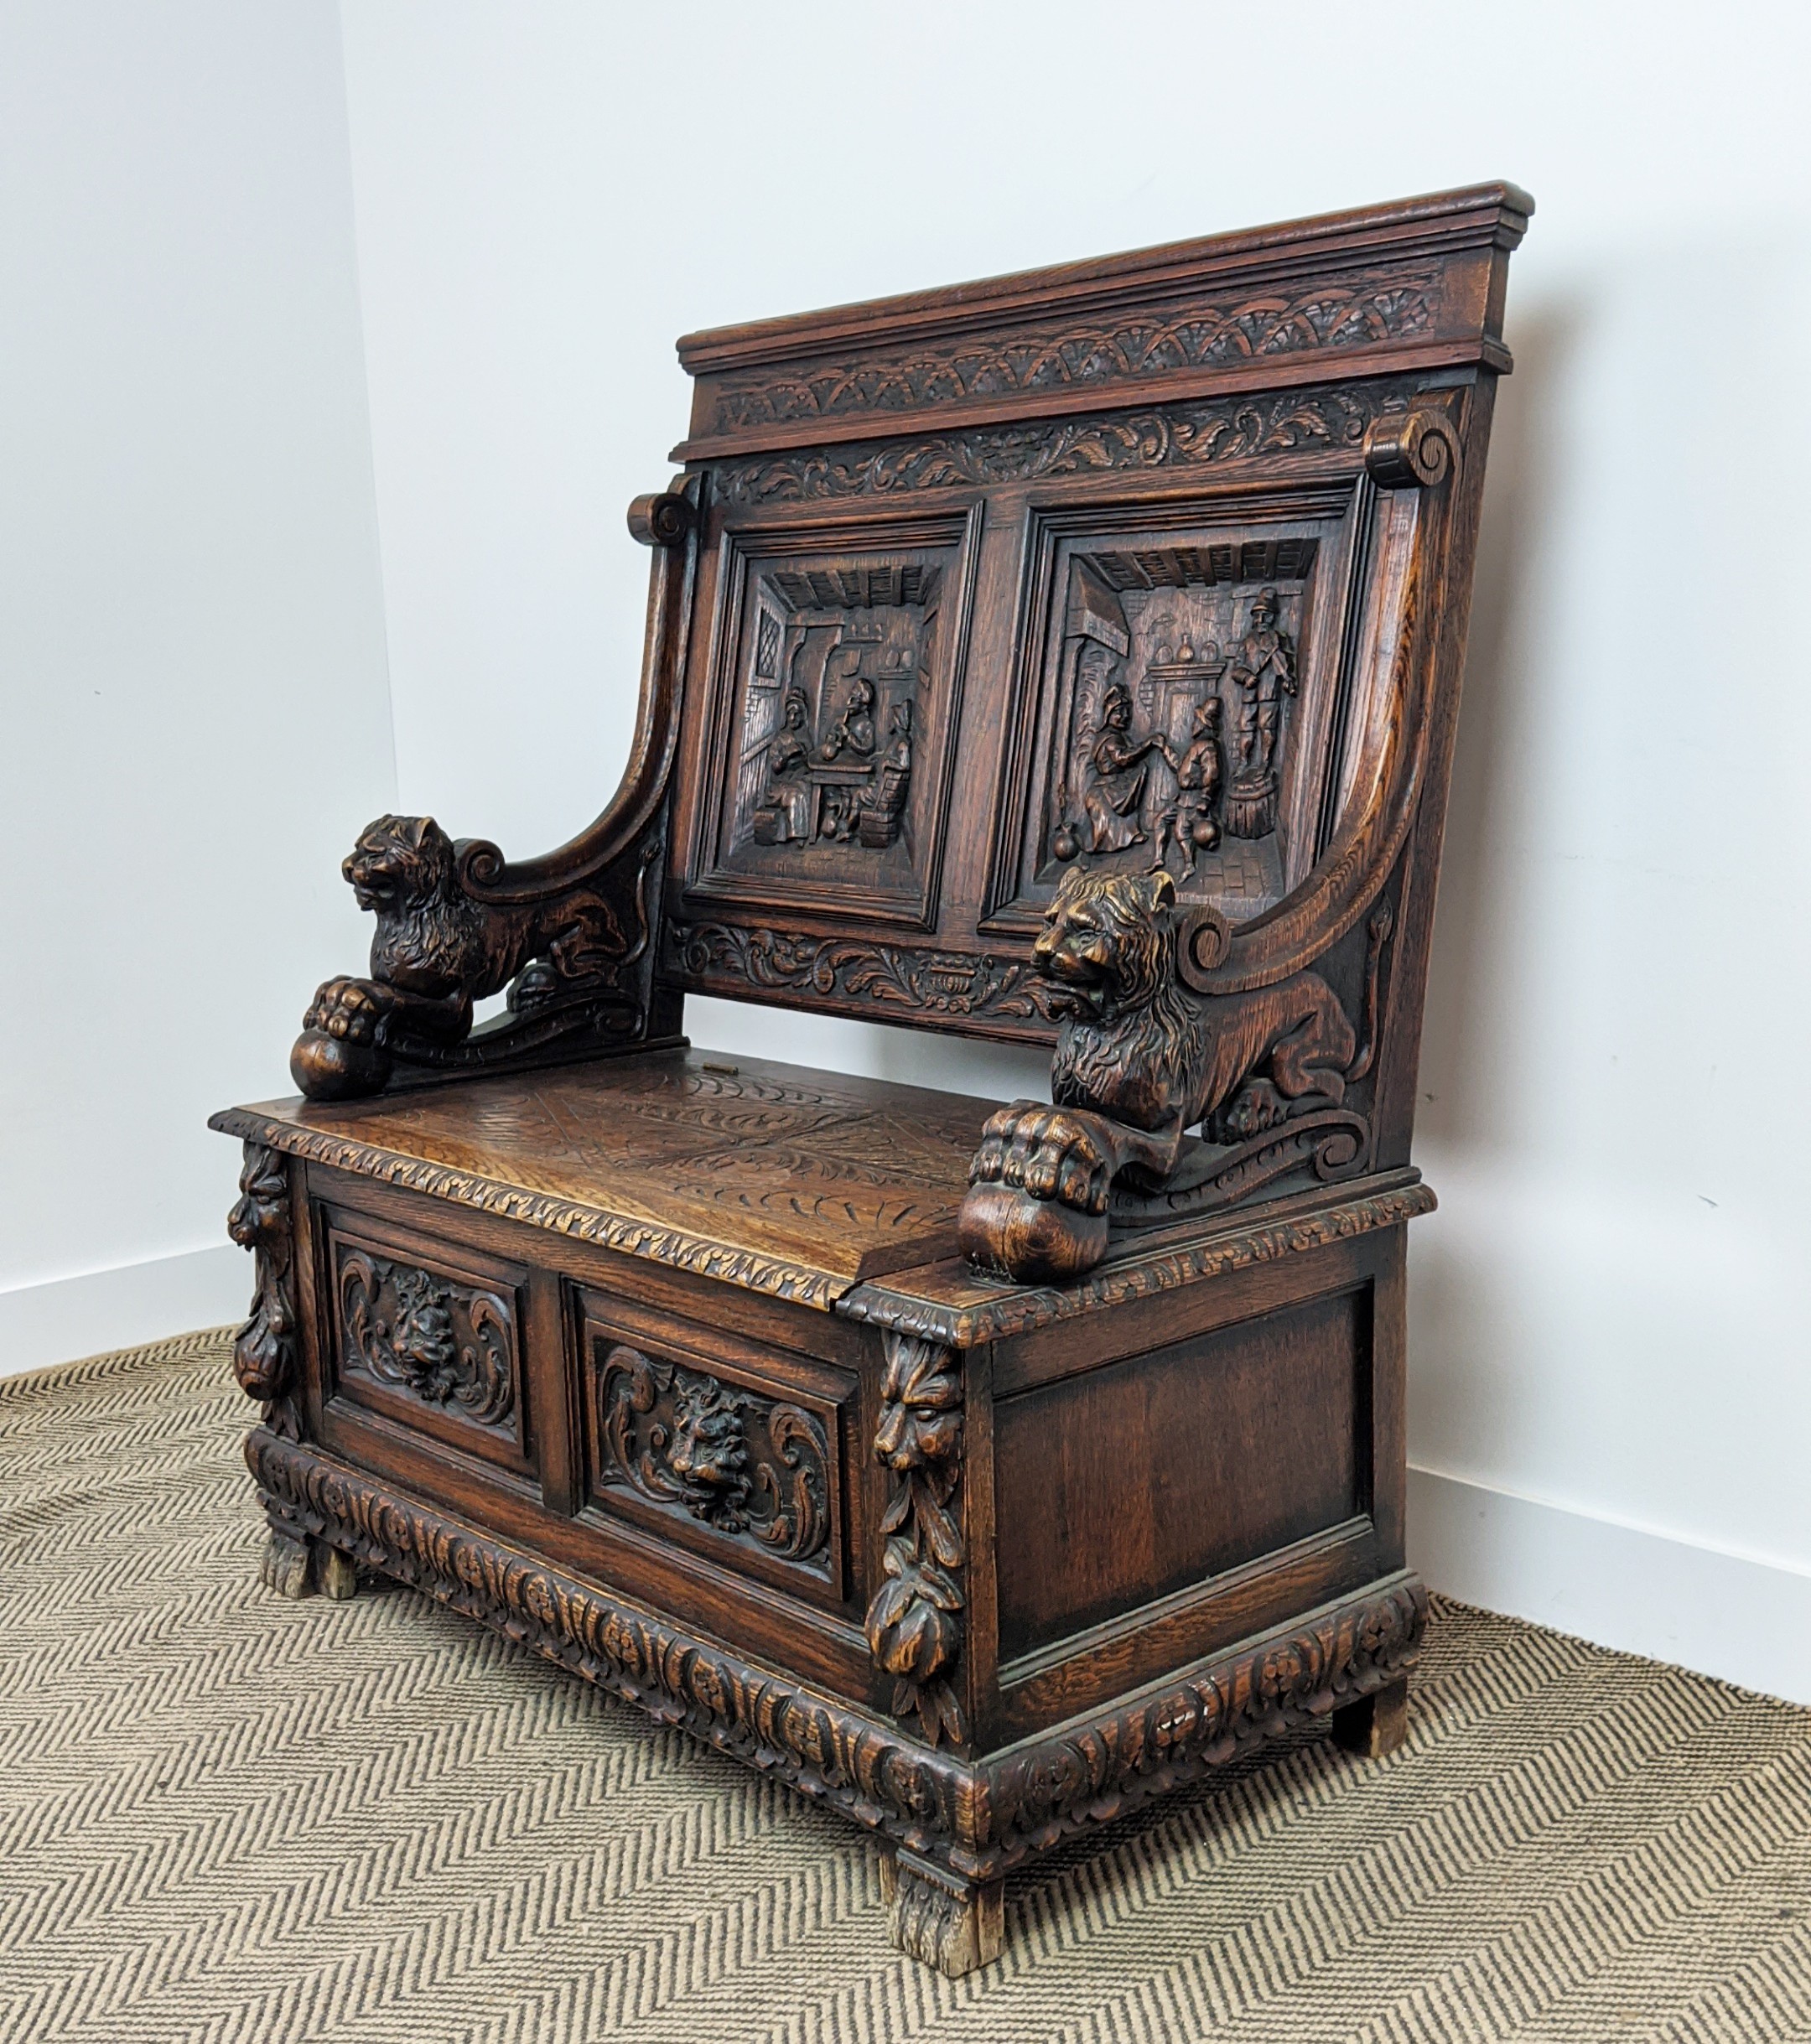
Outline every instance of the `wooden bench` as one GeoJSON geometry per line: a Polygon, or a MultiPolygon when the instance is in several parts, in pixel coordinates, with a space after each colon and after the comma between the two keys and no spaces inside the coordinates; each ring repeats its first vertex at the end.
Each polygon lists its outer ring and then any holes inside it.
{"type": "Polygon", "coordinates": [[[695,395],[679,477],[630,514],[654,555],[639,726],[623,787],[581,838],[522,864],[418,817],[372,824],[345,867],[376,926],[369,973],[320,989],[291,1061],[304,1096],[215,1116],[246,1147],[232,1236],[256,1253],[256,1297],[235,1367],[263,1413],[246,1450],[271,1523],[267,1583],[349,1596],[359,1564],[409,1582],[842,1812],[881,1840],[898,1943],[953,1974],[999,1951],[1003,1877],[1029,1857],[1307,1720],[1375,1755],[1398,1742],[1426,1600],[1404,1563],[1404,1223],[1434,1204],[1409,1159],[1423,995],[1507,275],[1531,201],[1495,186],[687,339],[695,395]],[[690,1049],[681,1030],[688,991],[1052,1049],[1052,1104],[994,1103],[690,1049]]]}

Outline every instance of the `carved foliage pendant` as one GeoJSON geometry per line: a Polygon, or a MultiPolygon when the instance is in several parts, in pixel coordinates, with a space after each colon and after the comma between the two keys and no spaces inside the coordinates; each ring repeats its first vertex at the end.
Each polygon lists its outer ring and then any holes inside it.
{"type": "Polygon", "coordinates": [[[596,1396],[602,1480],[624,1482],[650,1503],[680,1510],[719,1533],[750,1539],[783,1559],[804,1562],[820,1556],[828,1546],[830,1528],[828,1440],[821,1421],[797,1405],[775,1401],[618,1342],[607,1350],[599,1367],[596,1396]]]}
{"type": "Polygon", "coordinates": [[[890,1708],[897,1717],[916,1716],[928,1744],[966,1742],[968,1725],[952,1681],[963,1643],[965,1550],[957,1502],[962,1466],[963,1393],[959,1358],[940,1346],[911,1336],[888,1333],[881,1415],[874,1441],[874,1455],[894,1473],[883,1523],[885,1580],[866,1613],[866,1635],[875,1663],[895,1678],[890,1708]]]}

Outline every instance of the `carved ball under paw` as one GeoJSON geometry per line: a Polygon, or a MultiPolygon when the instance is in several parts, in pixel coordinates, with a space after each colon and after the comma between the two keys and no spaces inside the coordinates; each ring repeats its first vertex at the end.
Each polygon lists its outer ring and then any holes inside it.
{"type": "Polygon", "coordinates": [[[288,1060],[291,1076],[298,1090],[309,1099],[330,1100],[363,1097],[381,1091],[389,1077],[392,1064],[389,1052],[378,1045],[309,1029],[296,1040],[288,1060]]]}
{"type": "Polygon", "coordinates": [[[1036,1198],[1020,1187],[986,1181],[971,1185],[958,1216],[958,1243],[963,1254],[980,1268],[1007,1275],[1021,1283],[1059,1284],[1073,1281],[1094,1267],[1106,1253],[1111,1229],[1108,1215],[1081,1211],[1056,1200],[1036,1198]]]}

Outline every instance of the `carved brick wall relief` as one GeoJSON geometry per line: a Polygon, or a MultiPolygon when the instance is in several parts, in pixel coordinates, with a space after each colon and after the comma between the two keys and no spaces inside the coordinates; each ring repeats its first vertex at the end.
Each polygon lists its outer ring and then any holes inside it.
{"type": "Polygon", "coordinates": [[[828,1570],[831,1548],[833,1460],[826,1420],[795,1403],[762,1395],[700,1369],[651,1356],[626,1342],[594,1337],[590,1365],[598,1485],[625,1486],[666,1514],[682,1514],[719,1535],[755,1546],[785,1560],[828,1570]]]}

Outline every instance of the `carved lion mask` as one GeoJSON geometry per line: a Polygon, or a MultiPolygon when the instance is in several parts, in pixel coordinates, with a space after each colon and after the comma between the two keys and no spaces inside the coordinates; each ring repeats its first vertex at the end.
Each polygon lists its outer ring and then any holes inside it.
{"type": "Polygon", "coordinates": [[[1073,865],[1065,872],[1034,947],[1034,963],[1040,973],[1057,982],[1072,1013],[1086,1015],[1110,1007],[1141,1006],[1155,998],[1170,978],[1176,896],[1174,882],[1165,870],[1146,873],[1108,872],[1073,865]]]}
{"type": "Polygon", "coordinates": [[[455,869],[454,842],[432,817],[387,815],[367,825],[341,867],[362,910],[383,910],[400,900],[428,900],[450,890],[455,869]]]}

